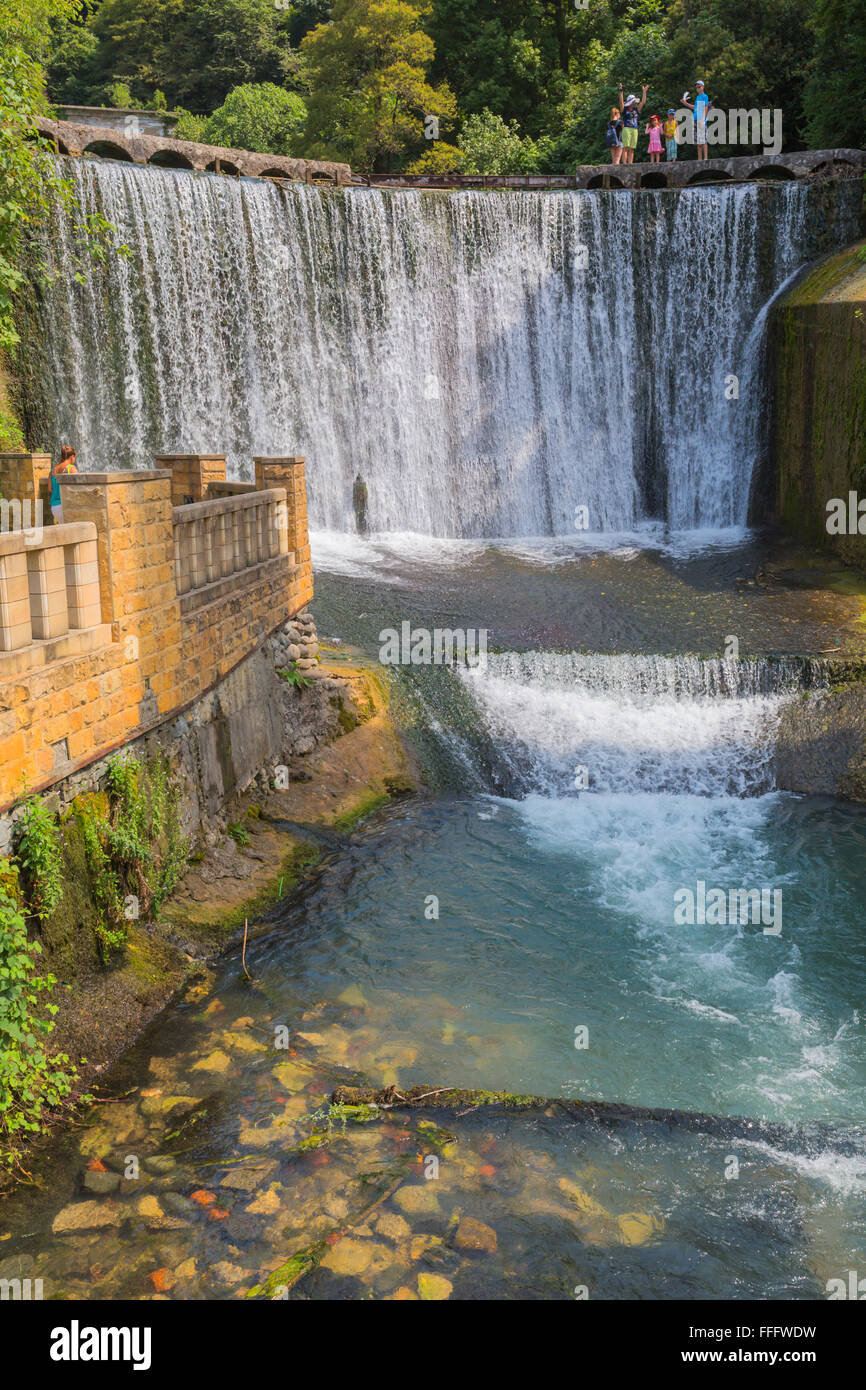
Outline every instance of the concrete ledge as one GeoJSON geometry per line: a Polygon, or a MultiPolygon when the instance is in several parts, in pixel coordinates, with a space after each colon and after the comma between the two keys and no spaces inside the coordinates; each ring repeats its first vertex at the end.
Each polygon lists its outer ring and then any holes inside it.
{"type": "Polygon", "coordinates": [[[204,501],[186,504],[173,508],[173,524],[177,525],[272,503],[286,502],[286,489],[282,487],[263,490],[249,489],[248,485],[242,485],[244,491],[204,501]]]}
{"type": "Polygon", "coordinates": [[[137,470],[102,472],[85,472],[63,475],[62,486],[84,486],[89,484],[108,485],[133,483],[166,479],[172,479],[172,471],[168,469],[158,469],[146,470],[137,470]]]}
{"type": "Polygon", "coordinates": [[[0,682],[19,676],[29,676],[39,669],[52,663],[88,654],[112,644],[112,624],[102,623],[89,628],[75,629],[57,638],[36,641],[25,647],[6,652],[0,652],[0,682]]]}
{"type": "Polygon", "coordinates": [[[63,546],[96,540],[98,534],[94,522],[76,522],[53,525],[25,527],[21,531],[0,532],[0,555],[14,554],[23,551],[29,552],[52,547],[63,546]],[[26,540],[35,533],[41,533],[38,540],[26,540]]]}

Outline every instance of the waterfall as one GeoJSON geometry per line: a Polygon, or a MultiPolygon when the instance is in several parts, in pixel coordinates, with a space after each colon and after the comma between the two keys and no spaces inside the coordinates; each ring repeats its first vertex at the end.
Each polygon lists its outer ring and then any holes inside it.
{"type": "Polygon", "coordinates": [[[581,786],[591,793],[667,793],[706,796],[759,796],[774,788],[775,729],[783,703],[804,687],[818,687],[827,681],[819,661],[789,659],[780,661],[704,659],[693,656],[607,656],[529,652],[490,655],[483,667],[462,669],[461,678],[475,699],[488,734],[508,769],[510,785],[523,792],[560,796],[581,786]]]}
{"type": "Polygon", "coordinates": [[[650,516],[677,528],[713,528],[746,523],[752,477],[763,446],[762,308],[792,272],[824,247],[855,237],[859,183],[835,185],[830,216],[815,185],[703,187],[684,192],[442,192],[317,189],[88,160],[61,159],[83,213],[107,217],[129,254],[82,266],[66,217],[54,218],[47,249],[56,274],[26,335],[32,398],[28,409],[50,449],[69,439],[85,469],[151,466],[154,452],[226,452],[231,476],[249,477],[251,454],[306,454],[311,526],[353,532],[353,483],[362,476],[370,529],[459,537],[567,535],[586,520],[589,530],[626,530],[650,516]]]}

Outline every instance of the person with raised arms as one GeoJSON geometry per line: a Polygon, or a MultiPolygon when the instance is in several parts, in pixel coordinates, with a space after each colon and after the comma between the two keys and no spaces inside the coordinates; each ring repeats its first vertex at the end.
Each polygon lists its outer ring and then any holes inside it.
{"type": "Polygon", "coordinates": [[[638,137],[638,115],[645,105],[648,88],[648,84],[642,84],[642,95],[640,100],[633,94],[628,95],[623,103],[623,84],[619,83],[619,108],[622,113],[623,126],[622,131],[622,153],[620,159],[620,163],[633,163],[638,137]]]}

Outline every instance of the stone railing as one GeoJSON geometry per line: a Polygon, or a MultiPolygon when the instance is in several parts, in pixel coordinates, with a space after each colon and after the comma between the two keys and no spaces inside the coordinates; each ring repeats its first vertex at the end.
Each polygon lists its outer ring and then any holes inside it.
{"type": "MultiPolygon", "coordinates": [[[[102,622],[100,584],[97,557],[97,529],[91,521],[35,529],[0,533],[0,653],[23,652],[40,642],[55,642],[73,632],[99,628],[102,622]]],[[[43,653],[28,652],[28,665],[41,665],[45,658],[43,653]]],[[[48,660],[73,653],[58,650],[51,653],[48,660]]],[[[0,673],[4,664],[0,658],[0,673]]]]}
{"type": "Polygon", "coordinates": [[[265,491],[249,491],[211,501],[200,502],[173,508],[173,519],[177,592],[181,596],[206,588],[231,577],[237,577],[269,560],[289,553],[285,488],[276,488],[265,491]]]}

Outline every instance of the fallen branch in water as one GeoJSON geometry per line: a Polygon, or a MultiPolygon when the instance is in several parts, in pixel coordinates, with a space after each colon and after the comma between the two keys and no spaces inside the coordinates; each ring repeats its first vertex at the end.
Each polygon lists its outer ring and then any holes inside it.
{"type": "Polygon", "coordinates": [[[245,962],[246,949],[248,929],[248,919],[245,917],[244,929],[244,933],[242,953],[242,967],[245,975],[248,980],[252,980],[252,978],[247,970],[245,962]]]}

